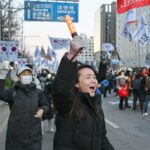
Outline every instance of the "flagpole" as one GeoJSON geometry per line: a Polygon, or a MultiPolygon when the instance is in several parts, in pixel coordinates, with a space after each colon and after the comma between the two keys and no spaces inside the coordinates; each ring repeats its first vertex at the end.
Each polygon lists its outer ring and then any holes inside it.
{"type": "MultiPolygon", "coordinates": [[[[149,7],[148,10],[148,19],[150,16],[150,6],[147,7],[149,7]]],[[[147,42],[147,51],[146,56],[148,53],[149,44],[148,43],[150,42],[147,42]]],[[[150,18],[148,23],[149,23],[150,26],[150,18]]],[[[148,24],[147,26],[149,27],[148,24]]]]}
{"type": "MultiPolygon", "coordinates": [[[[139,63],[139,69],[141,67],[140,56],[140,49],[139,40],[137,41],[138,43],[138,51],[139,63]]],[[[137,31],[138,29],[138,23],[137,25],[137,31]]],[[[139,38],[139,33],[138,35],[138,40],[139,38]]],[[[140,10],[139,8],[139,12],[140,14],[140,10]]],[[[138,16],[136,12],[137,18],[138,16]]],[[[139,21],[139,20],[138,19],[138,21],[139,21]]]]}

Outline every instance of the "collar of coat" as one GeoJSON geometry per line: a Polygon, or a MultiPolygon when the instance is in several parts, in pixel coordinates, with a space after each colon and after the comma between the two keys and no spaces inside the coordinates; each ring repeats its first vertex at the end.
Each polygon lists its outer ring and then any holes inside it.
{"type": "Polygon", "coordinates": [[[94,109],[94,104],[96,100],[96,96],[91,97],[89,94],[90,93],[86,93],[80,92],[80,97],[83,104],[84,102],[84,104],[92,109],[94,109]]]}
{"type": "Polygon", "coordinates": [[[32,83],[28,85],[24,85],[19,81],[15,83],[14,88],[17,89],[15,90],[20,89],[26,93],[26,94],[30,93],[31,90],[37,87],[36,86],[34,83],[32,83]]]}

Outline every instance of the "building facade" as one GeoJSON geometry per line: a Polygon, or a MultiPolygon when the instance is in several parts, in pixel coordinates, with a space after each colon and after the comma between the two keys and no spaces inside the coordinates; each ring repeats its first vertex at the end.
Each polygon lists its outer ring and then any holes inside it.
{"type": "MultiPolygon", "coordinates": [[[[143,67],[146,65],[145,62],[145,57],[149,52],[150,54],[149,45],[149,44],[144,45],[146,46],[141,46],[138,41],[130,40],[129,39],[124,37],[123,34],[123,29],[125,24],[126,14],[127,13],[123,14],[117,14],[116,32],[117,33],[116,44],[117,52],[118,50],[123,66],[132,67],[143,67]]],[[[132,34],[133,33],[135,32],[137,28],[137,24],[139,22],[141,21],[141,16],[143,13],[148,29],[149,32],[150,30],[150,17],[149,19],[150,13],[150,6],[146,6],[148,7],[142,7],[142,9],[140,8],[136,9],[137,23],[132,23],[134,24],[130,24],[130,29],[132,34]]]]}
{"type": "Polygon", "coordinates": [[[116,48],[116,2],[112,2],[111,4],[104,4],[96,11],[95,16],[94,24],[95,28],[94,35],[94,52],[96,52],[102,50],[102,44],[105,43],[112,43],[116,48]]]}
{"type": "Polygon", "coordinates": [[[85,43],[85,47],[81,54],[79,55],[77,59],[79,59],[77,60],[83,63],[92,64],[94,61],[94,41],[93,37],[88,38],[86,34],[81,34],[81,35],[84,39],[85,43]]]}

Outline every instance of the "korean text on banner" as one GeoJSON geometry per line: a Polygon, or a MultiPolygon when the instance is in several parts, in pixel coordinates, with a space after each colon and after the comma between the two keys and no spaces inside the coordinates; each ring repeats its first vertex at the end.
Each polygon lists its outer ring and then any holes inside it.
{"type": "Polygon", "coordinates": [[[118,13],[124,13],[129,10],[135,8],[137,8],[145,6],[150,5],[150,0],[117,0],[117,9],[118,13]]]}

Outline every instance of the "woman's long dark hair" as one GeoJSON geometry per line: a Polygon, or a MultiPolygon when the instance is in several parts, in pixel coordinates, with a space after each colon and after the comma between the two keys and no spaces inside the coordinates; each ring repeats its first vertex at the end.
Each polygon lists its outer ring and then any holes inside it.
{"type": "MultiPolygon", "coordinates": [[[[80,81],[79,80],[80,74],[80,70],[86,68],[90,68],[88,69],[94,70],[92,71],[96,74],[94,75],[97,75],[96,71],[92,68],[92,66],[84,64],[80,65],[77,69],[76,74],[74,76],[74,82],[73,86],[74,84],[73,90],[72,88],[72,93],[73,105],[71,110],[70,113],[71,116],[76,118],[77,121],[79,121],[83,120],[85,116],[85,112],[82,101],[81,100],[80,96],[80,92],[78,88],[74,86],[80,81]]],[[[93,101],[92,101],[94,106],[94,110],[97,116],[99,116],[99,114],[97,102],[96,97],[94,97],[93,101]]]]}

